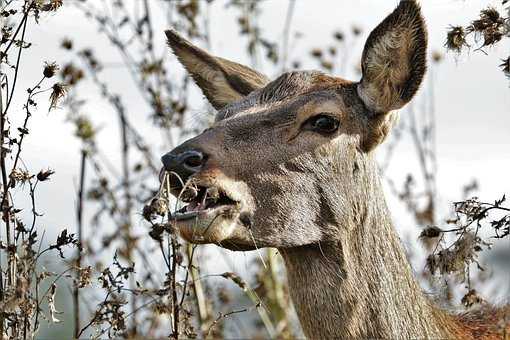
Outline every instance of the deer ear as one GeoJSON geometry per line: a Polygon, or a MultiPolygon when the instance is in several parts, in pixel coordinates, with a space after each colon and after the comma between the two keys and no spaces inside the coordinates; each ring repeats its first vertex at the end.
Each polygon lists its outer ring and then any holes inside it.
{"type": "Polygon", "coordinates": [[[410,101],[417,91],[423,79],[426,69],[426,59],[427,35],[425,23],[420,11],[420,7],[415,0],[401,0],[397,8],[371,32],[366,42],[362,56],[362,78],[357,88],[358,94],[369,109],[374,113],[385,113],[400,108],[410,101]]]}
{"type": "Polygon", "coordinates": [[[243,65],[210,55],[210,54],[194,45],[179,35],[176,31],[172,29],[165,31],[169,45],[176,56],[192,77],[195,82],[201,89],[214,108],[218,110],[231,103],[266,85],[270,81],[267,77],[243,65]]]}

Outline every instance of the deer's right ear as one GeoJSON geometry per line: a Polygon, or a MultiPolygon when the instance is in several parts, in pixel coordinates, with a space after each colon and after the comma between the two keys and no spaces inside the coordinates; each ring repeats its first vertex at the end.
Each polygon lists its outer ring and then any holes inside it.
{"type": "Polygon", "coordinates": [[[211,55],[205,51],[192,44],[181,36],[173,29],[165,31],[169,46],[182,64],[192,77],[195,82],[201,89],[214,108],[218,110],[231,103],[240,99],[255,90],[265,86],[270,81],[267,77],[243,65],[220,58],[211,55]]]}
{"type": "Polygon", "coordinates": [[[416,0],[401,0],[397,8],[371,32],[365,45],[362,57],[362,78],[357,88],[358,94],[369,109],[376,114],[386,113],[400,108],[410,101],[420,86],[426,70],[426,58],[427,38],[426,27],[416,0]]]}

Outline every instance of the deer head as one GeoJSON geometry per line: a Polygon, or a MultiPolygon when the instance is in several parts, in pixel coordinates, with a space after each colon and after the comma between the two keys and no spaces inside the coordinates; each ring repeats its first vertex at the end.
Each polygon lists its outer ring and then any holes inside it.
{"type": "Polygon", "coordinates": [[[289,248],[337,240],[366,213],[377,178],[377,170],[372,154],[390,131],[396,115],[393,111],[400,108],[410,101],[419,87],[426,69],[427,32],[416,1],[405,0],[369,34],[362,56],[362,79],[355,82],[313,71],[288,72],[271,81],[265,76],[245,66],[211,55],[187,41],[172,30],[166,31],[169,46],[217,111],[215,123],[199,135],[185,142],[161,158],[165,169],[169,173],[173,193],[189,204],[174,215],[175,223],[184,238],[196,243],[212,243],[234,250],[245,250],[261,247],[289,248]]]}

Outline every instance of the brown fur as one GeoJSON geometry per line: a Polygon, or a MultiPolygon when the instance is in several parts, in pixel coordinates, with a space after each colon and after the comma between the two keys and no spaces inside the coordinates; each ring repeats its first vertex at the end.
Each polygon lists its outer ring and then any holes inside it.
{"type": "Polygon", "coordinates": [[[395,11],[371,33],[363,53],[363,76],[361,82],[352,82],[311,71],[286,73],[270,83],[263,76],[243,66],[214,57],[195,47],[172,31],[167,32],[170,46],[216,108],[220,108],[214,125],[200,135],[180,145],[171,152],[177,154],[189,150],[198,150],[208,157],[201,170],[189,179],[198,185],[218,187],[238,204],[225,214],[216,216],[213,220],[201,219],[180,227],[183,236],[193,242],[214,243],[232,250],[246,250],[258,247],[277,247],[286,263],[290,293],[305,333],[310,339],[395,338],[497,338],[500,314],[492,309],[461,315],[450,314],[441,310],[425,297],[415,279],[398,236],[392,225],[385,201],[373,152],[391,130],[396,114],[389,111],[407,104],[418,89],[425,71],[426,30],[416,1],[403,0],[395,11]],[[340,123],[338,130],[330,135],[323,135],[303,128],[308,120],[320,113],[335,117],[340,123]]]}

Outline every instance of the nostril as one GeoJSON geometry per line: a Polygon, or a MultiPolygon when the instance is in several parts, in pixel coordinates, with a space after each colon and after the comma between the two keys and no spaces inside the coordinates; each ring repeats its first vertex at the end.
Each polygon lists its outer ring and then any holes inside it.
{"type": "Polygon", "coordinates": [[[189,168],[196,168],[201,166],[203,162],[203,158],[202,154],[198,153],[194,154],[193,154],[186,157],[184,161],[184,165],[189,168]]]}
{"type": "Polygon", "coordinates": [[[201,166],[204,162],[204,157],[201,152],[195,151],[187,151],[183,160],[184,166],[188,168],[195,169],[201,166]]]}

